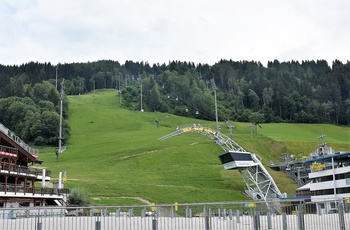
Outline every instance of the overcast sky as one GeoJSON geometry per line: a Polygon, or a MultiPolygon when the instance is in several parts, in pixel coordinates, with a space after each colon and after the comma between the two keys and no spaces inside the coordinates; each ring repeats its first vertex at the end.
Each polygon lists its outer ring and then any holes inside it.
{"type": "Polygon", "coordinates": [[[13,65],[32,61],[58,63],[84,62],[111,59],[124,64],[125,60],[142,61],[150,63],[167,63],[173,60],[213,64],[223,59],[259,61],[266,66],[267,62],[276,59],[280,61],[325,59],[330,65],[335,58],[345,63],[350,59],[350,0],[147,0],[0,0],[0,64],[13,65]]]}

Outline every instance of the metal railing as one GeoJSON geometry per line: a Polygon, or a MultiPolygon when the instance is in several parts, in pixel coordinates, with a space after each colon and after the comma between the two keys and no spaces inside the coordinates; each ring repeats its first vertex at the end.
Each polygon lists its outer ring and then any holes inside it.
{"type": "MultiPolygon", "coordinates": [[[[0,170],[4,170],[5,173],[6,171],[12,175],[15,173],[18,174],[24,175],[30,177],[36,177],[41,176],[43,175],[43,171],[42,169],[24,166],[22,165],[10,164],[6,162],[0,162],[0,170]]],[[[45,176],[51,177],[51,172],[50,170],[46,170],[45,176]]]]}
{"type": "Polygon", "coordinates": [[[55,188],[36,188],[26,187],[25,189],[24,185],[17,185],[10,183],[4,184],[6,183],[0,183],[0,192],[14,192],[19,194],[22,193],[28,194],[33,193],[31,194],[50,195],[57,195],[68,194],[70,189],[66,188],[59,189],[55,188]]]}
{"type": "Polygon", "coordinates": [[[17,156],[18,152],[19,151],[15,148],[13,148],[6,146],[0,145],[0,152],[10,153],[13,154],[17,156]]]}
{"type": "Polygon", "coordinates": [[[0,209],[0,229],[13,230],[68,230],[72,229],[77,230],[109,230],[120,229],[127,230],[131,229],[144,230],[222,230],[230,229],[251,230],[273,229],[282,230],[327,230],[331,229],[340,230],[346,230],[350,229],[350,205],[343,200],[336,201],[336,207],[332,212],[318,213],[317,206],[320,204],[307,202],[300,200],[290,200],[281,202],[281,214],[277,215],[268,210],[265,203],[258,203],[254,201],[238,202],[196,203],[160,205],[126,206],[60,207],[4,208],[0,209]]]}
{"type": "Polygon", "coordinates": [[[0,124],[0,131],[2,132],[13,140],[24,149],[28,152],[32,154],[32,155],[34,154],[38,155],[39,154],[39,150],[31,147],[22,140],[17,136],[12,131],[7,128],[1,123],[0,124]]]}

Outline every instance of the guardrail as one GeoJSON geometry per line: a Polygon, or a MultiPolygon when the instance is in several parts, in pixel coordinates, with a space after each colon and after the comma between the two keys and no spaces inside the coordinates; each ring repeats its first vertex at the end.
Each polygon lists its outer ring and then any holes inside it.
{"type": "Polygon", "coordinates": [[[0,209],[0,229],[13,230],[26,230],[30,229],[41,230],[47,229],[54,230],[64,230],[68,229],[83,230],[109,230],[120,229],[127,230],[131,229],[146,230],[222,230],[230,229],[251,230],[269,229],[288,230],[323,230],[336,229],[345,230],[350,229],[350,209],[349,204],[342,200],[335,201],[336,207],[332,212],[324,213],[317,213],[317,203],[310,203],[300,200],[290,200],[281,202],[281,215],[274,214],[267,209],[265,203],[259,203],[251,201],[243,202],[194,203],[181,204],[130,206],[101,206],[79,207],[58,207],[6,208],[0,209]]]}

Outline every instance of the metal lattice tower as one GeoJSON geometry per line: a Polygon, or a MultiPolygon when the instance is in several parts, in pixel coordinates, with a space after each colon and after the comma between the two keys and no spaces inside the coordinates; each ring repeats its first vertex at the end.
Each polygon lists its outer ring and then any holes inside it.
{"type": "Polygon", "coordinates": [[[240,166],[239,160],[234,161],[234,159],[226,164],[223,163],[225,169],[231,170],[238,169],[246,185],[246,189],[245,192],[254,200],[264,200],[271,210],[276,213],[280,213],[278,202],[276,202],[276,205],[271,205],[271,202],[267,202],[273,199],[282,198],[283,196],[271,176],[263,165],[261,161],[256,154],[248,152],[241,147],[241,146],[224,134],[209,127],[201,126],[199,123],[187,126],[177,127],[174,132],[159,138],[159,140],[163,140],[185,133],[198,133],[206,136],[215,141],[226,153],[222,155],[233,156],[239,156],[239,158],[246,158],[240,166]]]}

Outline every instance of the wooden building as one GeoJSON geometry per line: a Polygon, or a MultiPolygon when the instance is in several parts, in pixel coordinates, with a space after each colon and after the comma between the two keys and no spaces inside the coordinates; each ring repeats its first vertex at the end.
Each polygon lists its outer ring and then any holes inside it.
{"type": "Polygon", "coordinates": [[[49,188],[45,186],[46,182],[49,182],[51,178],[51,172],[41,167],[42,161],[38,159],[39,154],[37,149],[32,148],[24,142],[6,127],[0,123],[0,207],[40,206],[53,205],[63,205],[66,195],[66,189],[49,188]]]}

